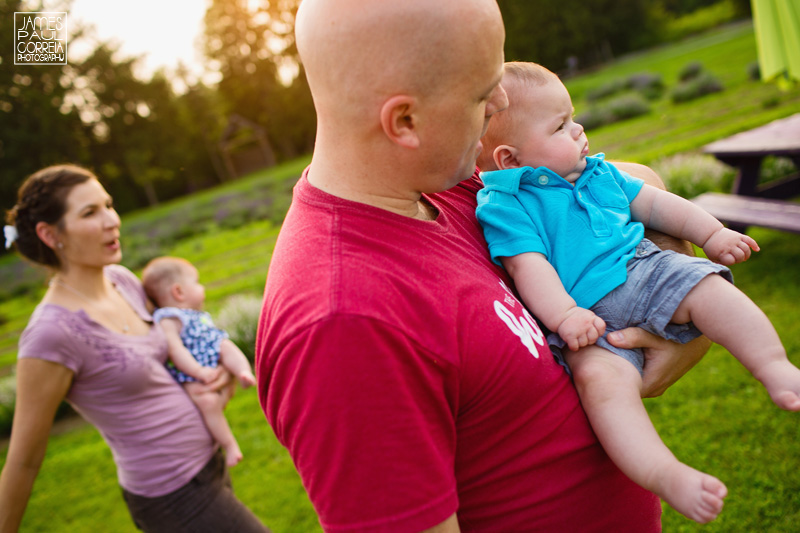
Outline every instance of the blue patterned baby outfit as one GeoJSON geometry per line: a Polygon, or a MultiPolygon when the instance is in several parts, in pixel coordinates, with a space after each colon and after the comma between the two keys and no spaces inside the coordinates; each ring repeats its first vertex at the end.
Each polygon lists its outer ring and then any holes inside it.
{"type": "MultiPolygon", "coordinates": [[[[223,330],[216,328],[208,312],[172,307],[158,308],[153,314],[154,322],[160,322],[163,318],[177,317],[182,323],[180,337],[184,345],[192,355],[202,366],[214,368],[218,366],[221,341],[228,338],[228,334],[223,330]]],[[[166,367],[178,383],[193,382],[197,380],[179,371],[169,360],[166,367]]]]}

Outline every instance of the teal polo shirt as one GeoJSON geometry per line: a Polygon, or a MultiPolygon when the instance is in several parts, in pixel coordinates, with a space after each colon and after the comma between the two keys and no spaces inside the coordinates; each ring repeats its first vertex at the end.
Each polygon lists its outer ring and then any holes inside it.
{"type": "Polygon", "coordinates": [[[587,167],[574,185],[545,167],[534,168],[528,167],[481,173],[485,187],[478,194],[477,217],[482,225],[492,259],[495,263],[500,264],[499,258],[530,252],[542,253],[556,270],[565,288],[579,306],[587,309],[627,279],[626,263],[634,256],[636,247],[644,235],[643,224],[631,220],[630,203],[640,191],[644,182],[625,173],[605,161],[603,153],[587,157],[587,167]]]}

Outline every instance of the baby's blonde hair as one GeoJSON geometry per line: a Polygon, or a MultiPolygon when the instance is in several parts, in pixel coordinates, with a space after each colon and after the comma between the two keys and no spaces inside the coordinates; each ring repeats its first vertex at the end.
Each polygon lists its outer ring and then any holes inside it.
{"type": "Polygon", "coordinates": [[[508,108],[492,116],[486,133],[482,139],[483,148],[478,158],[477,164],[481,170],[497,170],[493,157],[494,149],[503,144],[508,144],[509,139],[517,120],[525,120],[525,117],[518,117],[515,112],[515,102],[517,105],[526,93],[525,88],[542,86],[552,81],[560,81],[557,75],[542,65],[531,62],[506,62],[504,66],[504,75],[501,83],[508,96],[508,108]]]}
{"type": "Polygon", "coordinates": [[[165,256],[151,260],[145,267],[142,273],[142,282],[147,296],[157,305],[161,305],[164,299],[169,293],[170,287],[181,279],[193,265],[188,261],[182,258],[165,256]]]}

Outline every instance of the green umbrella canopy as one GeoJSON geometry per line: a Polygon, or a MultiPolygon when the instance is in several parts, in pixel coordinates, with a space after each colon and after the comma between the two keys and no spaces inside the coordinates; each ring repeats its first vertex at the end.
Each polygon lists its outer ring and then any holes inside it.
{"type": "Polygon", "coordinates": [[[758,57],[762,79],[766,81],[778,80],[779,85],[786,87],[800,82],[800,0],[752,0],[754,26],[758,52],[758,57]]]}

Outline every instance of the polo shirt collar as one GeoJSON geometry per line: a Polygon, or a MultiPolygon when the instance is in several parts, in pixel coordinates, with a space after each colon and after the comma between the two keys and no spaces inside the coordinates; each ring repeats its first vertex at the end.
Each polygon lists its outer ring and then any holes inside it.
{"type": "MultiPolygon", "coordinates": [[[[481,178],[487,190],[493,190],[509,194],[516,195],[519,190],[520,183],[543,187],[571,185],[560,176],[548,168],[544,167],[521,167],[511,169],[481,172],[481,178]]],[[[575,188],[581,186],[588,176],[594,173],[595,169],[604,159],[604,153],[600,153],[586,158],[587,165],[582,175],[575,184],[575,188]]]]}

